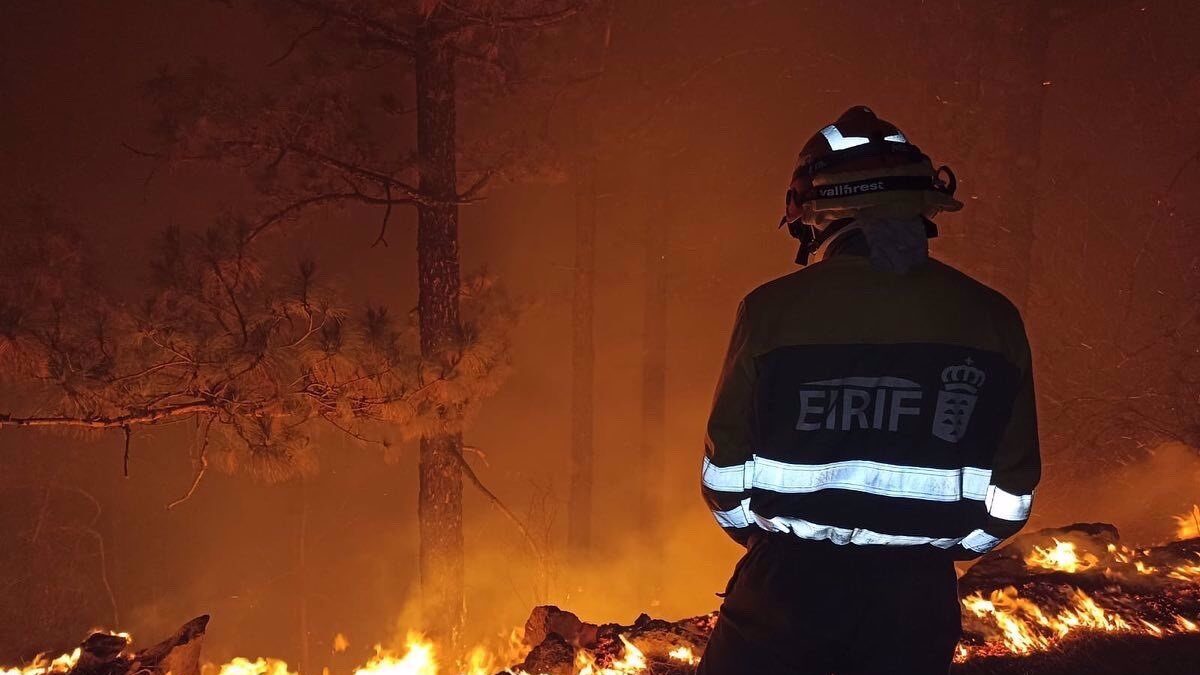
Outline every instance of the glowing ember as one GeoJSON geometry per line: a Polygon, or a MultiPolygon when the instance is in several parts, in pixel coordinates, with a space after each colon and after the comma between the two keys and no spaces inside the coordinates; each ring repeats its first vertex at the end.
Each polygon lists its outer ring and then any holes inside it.
{"type": "Polygon", "coordinates": [[[695,656],[691,648],[687,646],[679,646],[669,652],[669,657],[673,659],[689,665],[695,665],[699,663],[699,658],[695,656]]]}
{"type": "Polygon", "coordinates": [[[1071,573],[1076,573],[1093,567],[1099,562],[1099,558],[1090,552],[1078,553],[1074,543],[1054,539],[1054,546],[1050,548],[1035,546],[1026,558],[1025,563],[1032,567],[1038,567],[1071,573]]]}

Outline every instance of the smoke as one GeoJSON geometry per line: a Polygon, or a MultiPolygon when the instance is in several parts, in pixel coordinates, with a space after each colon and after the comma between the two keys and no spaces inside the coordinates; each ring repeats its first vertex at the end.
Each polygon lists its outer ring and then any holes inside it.
{"type": "Polygon", "coordinates": [[[1047,461],[1046,474],[1045,498],[1034,503],[1039,525],[1043,527],[1081,521],[1110,523],[1117,526],[1125,543],[1141,545],[1167,541],[1174,538],[1177,526],[1172,516],[1186,512],[1200,500],[1200,450],[1178,442],[1165,442],[1148,451],[1145,460],[1093,475],[1090,479],[1064,484],[1054,480],[1054,462],[1047,461]]]}

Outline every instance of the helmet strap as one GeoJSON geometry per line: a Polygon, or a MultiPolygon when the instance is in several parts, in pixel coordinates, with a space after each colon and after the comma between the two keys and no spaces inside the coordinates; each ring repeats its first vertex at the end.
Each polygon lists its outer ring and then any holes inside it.
{"type": "Polygon", "coordinates": [[[851,227],[856,223],[856,218],[843,218],[832,222],[828,227],[818,233],[810,249],[810,255],[815,256],[821,254],[825,251],[838,239],[843,235],[847,235],[854,230],[861,229],[856,227],[851,227]]]}

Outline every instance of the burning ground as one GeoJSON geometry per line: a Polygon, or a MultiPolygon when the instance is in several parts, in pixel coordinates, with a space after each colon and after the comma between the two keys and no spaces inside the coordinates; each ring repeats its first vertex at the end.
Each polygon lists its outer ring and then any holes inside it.
{"type": "MultiPolygon", "coordinates": [[[[955,673],[1029,673],[1195,673],[1200,652],[1200,509],[1176,517],[1179,541],[1138,549],[1120,541],[1116,528],[1105,524],[1079,524],[1023,535],[984,558],[959,579],[964,631],[956,659],[955,673]]],[[[468,675],[592,675],[685,674],[693,671],[717,618],[715,613],[670,622],[641,615],[631,624],[593,624],[555,606],[536,607],[525,625],[494,645],[474,647],[458,659],[440,657],[437,646],[418,632],[409,633],[401,650],[388,650],[376,645],[374,656],[350,670],[354,675],[436,675],[441,672],[468,675]]],[[[221,665],[203,662],[200,649],[209,617],[202,616],[184,625],[175,635],[152,647],[135,651],[129,634],[97,630],[72,652],[56,657],[44,656],[25,666],[0,669],[0,675],[289,675],[295,671],[281,659],[237,657],[221,665]]],[[[335,640],[335,651],[345,651],[350,642],[340,634],[335,640]]]]}

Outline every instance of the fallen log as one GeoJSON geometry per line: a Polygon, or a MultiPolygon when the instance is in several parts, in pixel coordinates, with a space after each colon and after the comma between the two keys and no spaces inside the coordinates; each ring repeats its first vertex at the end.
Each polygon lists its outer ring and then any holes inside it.
{"type": "Polygon", "coordinates": [[[209,619],[209,615],[202,615],[184,624],[174,635],[159,643],[135,654],[128,672],[140,675],[147,672],[157,675],[200,675],[200,653],[209,619]]]}
{"type": "Polygon", "coordinates": [[[40,656],[34,663],[15,671],[47,675],[200,675],[200,652],[209,617],[204,615],[185,623],[176,633],[159,643],[135,652],[128,651],[132,640],[126,633],[94,632],[80,643],[77,654],[67,654],[52,661],[40,656]]]}

